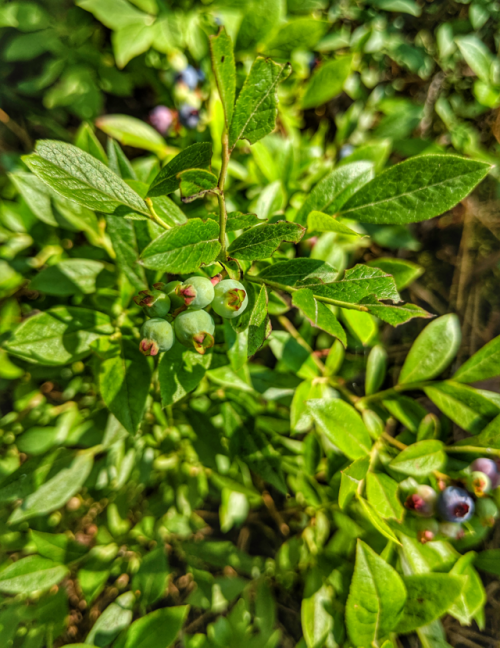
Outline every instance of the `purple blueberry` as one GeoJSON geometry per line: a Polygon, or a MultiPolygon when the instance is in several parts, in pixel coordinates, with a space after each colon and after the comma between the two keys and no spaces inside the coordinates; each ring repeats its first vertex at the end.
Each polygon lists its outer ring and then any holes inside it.
{"type": "Polygon", "coordinates": [[[161,105],[156,107],[150,112],[149,117],[149,121],[154,128],[163,135],[167,133],[172,124],[174,120],[174,114],[172,110],[165,106],[161,105]]]}
{"type": "Polygon", "coordinates": [[[500,483],[500,476],[496,462],[488,458],[479,458],[472,463],[470,467],[471,471],[476,472],[481,472],[488,476],[491,481],[492,487],[493,489],[497,487],[500,483]]]}
{"type": "Polygon", "coordinates": [[[179,119],[182,125],[190,129],[194,129],[198,125],[200,117],[199,110],[195,109],[195,108],[188,104],[185,103],[180,106],[179,111],[179,119]]]}
{"type": "Polygon", "coordinates": [[[442,518],[446,521],[460,523],[468,521],[472,516],[474,512],[474,501],[467,491],[459,487],[449,486],[441,493],[438,502],[438,510],[442,518]]]}
{"type": "Polygon", "coordinates": [[[200,76],[199,72],[193,66],[189,65],[176,75],[176,81],[183,83],[191,90],[195,90],[200,80],[200,76]]]}

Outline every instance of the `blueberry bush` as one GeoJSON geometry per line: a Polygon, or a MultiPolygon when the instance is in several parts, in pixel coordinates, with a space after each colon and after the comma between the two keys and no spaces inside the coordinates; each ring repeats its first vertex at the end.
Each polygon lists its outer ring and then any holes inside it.
{"type": "Polygon", "coordinates": [[[0,645],[15,648],[373,648],[480,646],[496,639],[488,603],[500,572],[496,525],[500,503],[500,318],[497,222],[500,83],[496,3],[423,4],[408,0],[328,3],[322,0],[187,2],[156,0],[48,0],[44,2],[0,2],[0,52],[3,84],[0,109],[0,618],[0,645]]]}

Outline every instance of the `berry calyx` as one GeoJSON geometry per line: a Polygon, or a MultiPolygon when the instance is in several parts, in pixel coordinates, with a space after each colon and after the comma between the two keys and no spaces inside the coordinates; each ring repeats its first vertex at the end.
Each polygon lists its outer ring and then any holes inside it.
{"type": "Polygon", "coordinates": [[[440,494],[438,502],[438,509],[440,514],[443,519],[449,522],[466,522],[471,518],[474,512],[474,501],[468,492],[459,487],[449,486],[440,494]]]}
{"type": "Polygon", "coordinates": [[[246,309],[248,302],[248,297],[244,287],[239,281],[227,279],[216,284],[214,292],[215,294],[212,306],[215,312],[222,317],[229,319],[237,317],[246,309]]]}
{"type": "Polygon", "coordinates": [[[209,278],[198,276],[193,276],[175,288],[176,294],[183,301],[183,305],[192,309],[199,310],[211,304],[214,298],[214,286],[209,278]]]}
{"type": "Polygon", "coordinates": [[[179,314],[174,321],[174,327],[177,338],[183,345],[196,351],[202,355],[210,348],[214,345],[214,337],[215,325],[211,316],[205,310],[193,310],[189,309],[179,314]]]}
{"type": "Polygon", "coordinates": [[[416,514],[422,517],[430,517],[434,514],[437,497],[437,493],[431,486],[425,485],[419,485],[414,493],[411,493],[407,498],[405,502],[405,506],[416,514]]]}
{"type": "Polygon", "coordinates": [[[142,340],[139,345],[140,352],[146,355],[156,356],[160,352],[168,351],[173,345],[175,340],[173,327],[170,323],[163,319],[159,318],[153,318],[145,322],[141,329],[142,340]]]}
{"type": "Polygon", "coordinates": [[[170,309],[171,301],[168,295],[154,288],[151,289],[140,291],[138,295],[133,298],[136,304],[144,308],[147,315],[154,318],[161,318],[166,316],[170,309]]]}
{"type": "Polygon", "coordinates": [[[500,483],[500,476],[496,462],[488,458],[478,458],[471,464],[470,469],[474,472],[478,471],[483,473],[488,476],[491,481],[492,489],[496,488],[500,483]]]}
{"type": "Polygon", "coordinates": [[[492,487],[491,481],[489,477],[484,472],[478,471],[473,471],[469,476],[467,480],[467,487],[476,497],[480,498],[484,496],[491,491],[492,487]]]}

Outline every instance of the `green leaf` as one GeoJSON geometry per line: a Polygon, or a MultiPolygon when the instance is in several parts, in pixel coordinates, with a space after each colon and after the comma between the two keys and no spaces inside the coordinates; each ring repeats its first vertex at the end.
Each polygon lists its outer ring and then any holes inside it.
{"type": "Polygon", "coordinates": [[[363,514],[370,522],[377,531],[391,541],[397,544],[401,544],[391,528],[382,518],[377,510],[367,501],[359,495],[357,495],[357,501],[358,501],[363,514]]]}
{"type": "Polygon", "coordinates": [[[367,266],[376,267],[393,276],[395,280],[398,291],[400,291],[407,287],[423,274],[424,268],[410,261],[394,258],[377,258],[367,262],[367,266]]]}
{"type": "Polygon", "coordinates": [[[270,224],[265,223],[246,231],[231,243],[228,249],[230,256],[238,259],[247,260],[265,259],[270,257],[276,250],[283,241],[298,243],[301,239],[305,231],[303,227],[297,224],[284,221],[280,221],[270,224]]]}
{"type": "Polygon", "coordinates": [[[399,377],[399,384],[405,384],[429,380],[438,376],[447,368],[454,358],[459,348],[461,341],[460,323],[456,314],[448,314],[438,318],[426,326],[414,342],[406,359],[399,377]]]}
{"type": "Polygon", "coordinates": [[[90,346],[92,342],[102,335],[108,335],[113,333],[114,329],[107,315],[84,308],[59,306],[37,314],[25,320],[15,331],[13,335],[4,346],[10,354],[31,362],[49,365],[64,365],[84,357],[90,353],[90,346]]]}
{"type": "Polygon", "coordinates": [[[80,490],[89,475],[93,465],[93,455],[87,452],[76,456],[70,465],[62,468],[57,474],[40,486],[37,490],[26,497],[22,503],[12,514],[8,520],[10,524],[18,523],[36,516],[46,515],[61,507],[80,490]]]}
{"type": "Polygon", "coordinates": [[[338,271],[327,263],[321,260],[303,257],[285,261],[279,261],[264,268],[259,274],[260,278],[289,286],[295,286],[304,285],[316,279],[315,283],[329,283],[336,280],[338,275],[338,271]]]}
{"type": "Polygon", "coordinates": [[[301,618],[302,628],[307,648],[318,648],[323,645],[326,638],[333,627],[333,619],[327,610],[326,607],[331,605],[332,594],[329,586],[323,585],[312,594],[303,598],[301,605],[301,618]]]}
{"type": "Polygon", "coordinates": [[[500,449],[500,413],[476,436],[473,439],[467,438],[467,443],[479,447],[490,447],[500,449]]]}
{"type": "Polygon", "coordinates": [[[387,353],[385,349],[382,345],[378,344],[373,347],[369,354],[366,365],[365,388],[365,394],[370,395],[379,391],[385,379],[387,368],[387,353]]]}
{"type": "Polygon", "coordinates": [[[272,56],[286,56],[296,49],[307,50],[313,49],[317,43],[324,35],[328,29],[328,23],[310,18],[297,18],[279,26],[271,35],[271,37],[263,48],[267,55],[272,56]]]}
{"type": "Polygon", "coordinates": [[[25,172],[16,172],[9,175],[16,188],[20,193],[33,213],[43,222],[54,227],[59,226],[52,208],[51,199],[48,186],[34,174],[25,172]]]}
{"type": "Polygon", "coordinates": [[[283,18],[283,4],[278,0],[251,0],[246,3],[238,33],[238,37],[236,47],[236,51],[248,50],[254,46],[255,44],[264,40],[267,36],[283,18]]]}
{"type": "Polygon", "coordinates": [[[303,109],[315,108],[329,101],[341,93],[344,85],[351,72],[352,56],[346,56],[338,59],[329,61],[323,64],[313,73],[312,77],[308,83],[301,104],[303,109]]]}
{"type": "Polygon", "coordinates": [[[212,190],[217,186],[218,178],[212,172],[202,169],[189,169],[179,173],[177,177],[179,181],[180,190],[183,202],[188,202],[197,197],[195,194],[204,194],[212,190]]]}
{"type": "Polygon", "coordinates": [[[79,543],[72,540],[63,533],[56,534],[33,530],[31,530],[30,534],[39,554],[58,563],[62,563],[67,564],[81,559],[87,552],[88,548],[79,543]]]}
{"type": "Polygon", "coordinates": [[[404,395],[398,395],[382,400],[383,404],[393,417],[403,424],[407,429],[416,434],[421,421],[427,415],[427,410],[418,402],[414,399],[404,395]]]}
{"type": "Polygon", "coordinates": [[[489,549],[480,552],[475,559],[474,563],[476,567],[491,574],[496,576],[500,576],[500,549],[489,549]]]}
{"type": "Polygon", "coordinates": [[[203,221],[198,218],[193,218],[183,225],[172,227],[150,243],[141,254],[141,262],[146,268],[178,274],[183,274],[199,270],[201,265],[207,265],[215,261],[220,251],[219,234],[219,225],[212,220],[203,221]]]}
{"type": "Polygon", "coordinates": [[[109,137],[107,144],[107,152],[109,160],[109,167],[115,174],[124,179],[137,180],[137,176],[134,169],[118,143],[115,139],[109,137]]]}
{"type": "Polygon", "coordinates": [[[334,445],[338,447],[346,456],[352,459],[357,459],[366,455],[370,452],[372,443],[362,419],[356,410],[349,404],[339,399],[322,399],[310,401],[309,405],[310,411],[318,427],[334,445]]]}
{"type": "Polygon", "coordinates": [[[355,646],[370,646],[387,635],[395,626],[402,613],[406,598],[406,590],[402,579],[399,574],[367,545],[359,539],[357,543],[355,568],[349,591],[346,607],[346,623],[349,636],[355,646]]]}
{"type": "Polygon", "coordinates": [[[404,584],[407,590],[407,599],[403,614],[395,629],[399,633],[406,634],[430,623],[443,615],[460,595],[466,579],[462,576],[434,573],[417,575],[403,577],[404,584]]]}
{"type": "Polygon", "coordinates": [[[484,608],[487,598],[486,593],[482,583],[481,579],[472,564],[476,555],[474,552],[469,552],[459,558],[450,572],[451,575],[462,576],[466,576],[467,580],[459,596],[454,603],[449,609],[449,613],[461,622],[462,625],[470,625],[476,613],[484,608]]]}
{"type": "Polygon", "coordinates": [[[75,138],[75,145],[79,148],[93,156],[104,164],[108,165],[108,160],[105,152],[101,144],[97,138],[92,128],[89,124],[84,122],[80,127],[75,138]]]}
{"type": "Polygon", "coordinates": [[[236,91],[236,69],[232,41],[226,31],[225,27],[222,25],[217,36],[210,36],[210,43],[212,66],[216,80],[218,91],[223,105],[225,118],[226,130],[228,130],[231,123],[234,108],[236,91]]]}
{"type": "Polygon", "coordinates": [[[341,509],[345,509],[352,499],[358,490],[360,483],[365,479],[370,463],[370,456],[365,456],[355,461],[348,467],[341,472],[341,484],[338,499],[339,505],[341,509]]]}
{"type": "Polygon", "coordinates": [[[248,325],[248,343],[247,352],[249,357],[253,356],[261,347],[271,332],[271,324],[267,312],[267,304],[268,298],[267,291],[265,286],[261,286],[257,297],[254,303],[248,325]]]}
{"type": "Polygon", "coordinates": [[[148,192],[149,197],[161,196],[169,194],[177,190],[179,186],[178,174],[182,171],[189,169],[202,168],[210,167],[212,152],[212,148],[211,144],[207,142],[193,144],[184,149],[162,168],[152,182],[148,192]]]}
{"type": "Polygon", "coordinates": [[[247,214],[239,212],[230,212],[228,216],[226,224],[226,232],[231,232],[236,231],[242,229],[247,229],[257,225],[262,224],[262,220],[258,218],[256,214],[251,213],[247,214]]]}
{"type": "Polygon", "coordinates": [[[312,211],[307,218],[308,231],[317,232],[334,232],[343,235],[353,236],[359,238],[361,235],[356,232],[337,220],[336,218],[322,212],[316,211],[312,211]]]}
{"type": "Polygon", "coordinates": [[[96,292],[96,285],[99,275],[104,274],[105,268],[104,264],[98,261],[87,259],[64,259],[58,263],[43,270],[30,282],[30,289],[39,291],[50,295],[65,296],[83,294],[91,294],[96,292]]]}
{"type": "Polygon", "coordinates": [[[397,302],[401,301],[393,278],[377,268],[370,268],[364,265],[359,264],[345,271],[344,277],[340,281],[324,284],[311,279],[303,286],[311,289],[315,295],[321,296],[350,303],[365,303],[366,299],[375,295],[378,299],[385,299],[397,302]]]}
{"type": "Polygon", "coordinates": [[[488,379],[500,375],[500,335],[489,342],[464,363],[453,376],[453,380],[458,382],[469,383],[488,379]]]}
{"type": "Polygon", "coordinates": [[[49,589],[60,582],[63,578],[69,574],[68,568],[63,565],[60,565],[50,560],[36,555],[32,555],[21,559],[6,567],[0,574],[0,591],[6,593],[14,595],[18,594],[29,595],[36,591],[45,591],[49,589]]]}
{"type": "Polygon", "coordinates": [[[477,36],[473,34],[466,34],[468,35],[457,37],[455,40],[466,62],[479,79],[487,83],[493,80],[491,77],[492,64],[494,61],[494,57],[484,42],[477,36]]]}
{"type": "Polygon", "coordinates": [[[110,115],[103,115],[96,120],[97,127],[116,140],[125,146],[130,146],[151,151],[158,154],[164,154],[166,149],[166,143],[162,136],[151,126],[145,122],[136,118],[126,115],[112,114],[110,115]]]}
{"type": "Polygon", "coordinates": [[[122,179],[117,176],[106,166],[92,156],[69,144],[50,140],[42,140],[37,142],[35,150],[37,154],[30,155],[23,158],[30,169],[34,173],[53,190],[65,197],[90,209],[106,213],[113,213],[118,206],[124,205],[132,210],[140,213],[149,214],[147,207],[144,202],[122,179]]]}
{"type": "Polygon", "coordinates": [[[429,474],[442,468],[446,460],[446,456],[443,450],[444,445],[441,441],[429,439],[417,442],[409,446],[401,452],[391,461],[389,465],[392,470],[408,475],[418,477],[429,474]]]}
{"type": "Polygon", "coordinates": [[[500,412],[500,401],[495,393],[475,389],[463,384],[450,381],[443,381],[424,388],[426,394],[439,409],[459,426],[472,434],[477,434],[487,426],[500,412]]]}
{"type": "Polygon", "coordinates": [[[400,522],[403,519],[404,509],[398,497],[398,483],[384,473],[374,473],[367,474],[366,483],[366,492],[368,501],[383,519],[394,519],[400,522]]]}
{"type": "Polygon", "coordinates": [[[436,620],[427,625],[420,627],[416,631],[422,645],[422,648],[451,648],[450,644],[446,641],[446,634],[442,623],[438,620],[436,620]]]}
{"type": "Polygon", "coordinates": [[[305,225],[310,213],[316,211],[328,214],[335,214],[353,194],[374,177],[373,163],[361,161],[342,166],[334,170],[319,182],[310,193],[298,211],[295,217],[295,222],[305,225]]]}
{"type": "Polygon", "coordinates": [[[150,17],[146,14],[138,10],[125,0],[107,0],[104,4],[99,0],[78,0],[76,4],[80,7],[90,12],[102,23],[107,27],[111,29],[117,29],[131,24],[140,23],[145,24],[150,17]]]}
{"type": "Polygon", "coordinates": [[[147,51],[151,47],[157,31],[150,25],[132,24],[113,31],[111,38],[117,68],[121,69],[124,68],[130,60],[147,51]]]}
{"type": "Polygon", "coordinates": [[[381,9],[387,11],[391,11],[395,12],[406,13],[417,17],[421,15],[422,9],[417,3],[412,0],[372,0],[372,4],[381,9]]]}
{"type": "Polygon", "coordinates": [[[322,329],[331,335],[339,339],[346,348],[347,345],[347,338],[345,332],[337,318],[329,307],[321,302],[317,301],[314,297],[312,290],[308,289],[302,289],[292,294],[292,302],[294,306],[300,309],[303,313],[311,322],[315,326],[322,329]]]}
{"type": "Polygon", "coordinates": [[[137,342],[123,337],[118,344],[110,345],[109,351],[114,354],[102,361],[99,370],[99,385],[103,400],[108,408],[129,433],[135,434],[142,419],[151,381],[151,370],[147,358],[139,351],[137,342]]]}
{"type": "Polygon", "coordinates": [[[131,592],[126,592],[120,596],[107,607],[98,618],[85,640],[89,644],[94,644],[100,648],[104,648],[112,643],[121,631],[126,629],[130,624],[133,618],[133,609],[135,601],[135,595],[131,592]]]}
{"type": "Polygon", "coordinates": [[[124,218],[110,215],[106,219],[107,227],[106,229],[116,254],[116,261],[119,268],[125,275],[133,287],[137,290],[143,290],[147,288],[147,281],[144,268],[137,263],[139,255],[139,249],[136,230],[133,222],[124,218]]]}
{"type": "Polygon", "coordinates": [[[212,353],[201,355],[197,352],[186,349],[176,342],[169,352],[162,355],[158,367],[158,374],[163,405],[168,406],[180,400],[188,393],[194,390],[199,384],[210,367],[213,357],[212,353]]]}
{"type": "Polygon", "coordinates": [[[430,318],[434,316],[418,306],[413,304],[395,305],[388,305],[381,303],[375,298],[370,296],[363,299],[360,303],[367,307],[369,313],[390,324],[395,327],[408,321],[416,317],[425,318],[430,318]]]}
{"type": "Polygon", "coordinates": [[[287,78],[291,70],[290,64],[278,64],[269,59],[258,57],[253,64],[237,99],[229,131],[229,148],[231,152],[239,139],[247,139],[252,144],[272,132],[275,126],[278,107],[277,87],[279,83],[287,78]]]}
{"type": "Polygon", "coordinates": [[[151,605],[164,596],[166,586],[169,573],[164,547],[160,546],[144,555],[139,569],[133,577],[132,586],[134,591],[140,591],[141,601],[144,605],[151,605]]]}
{"type": "Polygon", "coordinates": [[[163,608],[150,613],[143,617],[138,619],[132,624],[128,630],[124,641],[119,643],[120,648],[153,648],[168,648],[174,644],[176,638],[182,627],[189,610],[189,606],[176,606],[163,608]]]}
{"type": "Polygon", "coordinates": [[[488,164],[451,155],[421,155],[407,160],[389,168],[363,187],[342,206],[341,215],[366,223],[401,224],[426,220],[439,215],[450,209],[467,196],[488,173],[491,168],[488,164]]]}

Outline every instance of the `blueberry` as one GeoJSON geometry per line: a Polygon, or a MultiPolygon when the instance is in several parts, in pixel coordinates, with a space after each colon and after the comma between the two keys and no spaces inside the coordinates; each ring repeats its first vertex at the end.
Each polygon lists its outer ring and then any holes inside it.
{"type": "Polygon", "coordinates": [[[418,515],[422,517],[430,517],[434,515],[437,495],[436,491],[431,486],[425,485],[419,485],[415,491],[407,497],[405,504],[406,508],[414,511],[418,515]]]}
{"type": "Polygon", "coordinates": [[[149,117],[149,121],[153,127],[157,130],[163,135],[165,135],[174,121],[174,114],[172,110],[165,106],[161,105],[156,107],[150,112],[149,117]]]}
{"type": "Polygon", "coordinates": [[[179,82],[183,83],[191,90],[195,90],[200,80],[200,76],[199,71],[189,64],[187,67],[178,74],[176,78],[179,82]]]}
{"type": "Polygon", "coordinates": [[[179,119],[182,125],[190,129],[194,129],[198,125],[200,117],[199,115],[199,111],[190,105],[185,103],[180,106],[179,111],[179,119]]]}
{"type": "Polygon", "coordinates": [[[183,300],[184,305],[193,310],[201,309],[211,304],[214,298],[214,287],[209,278],[198,276],[192,276],[183,283],[176,287],[176,295],[183,300]]]}
{"type": "Polygon", "coordinates": [[[499,511],[497,506],[493,499],[489,498],[482,498],[476,502],[476,512],[482,525],[486,527],[493,527],[497,518],[499,514],[499,511]]]}
{"type": "Polygon", "coordinates": [[[460,523],[452,522],[445,522],[439,524],[439,533],[444,536],[448,538],[453,540],[457,540],[461,539],[464,535],[464,531],[460,523]]]}
{"type": "Polygon", "coordinates": [[[226,279],[217,284],[214,289],[215,294],[212,306],[215,312],[222,317],[230,319],[237,317],[246,309],[248,302],[248,297],[243,285],[238,281],[230,279],[226,279]]]}
{"type": "Polygon", "coordinates": [[[153,318],[144,323],[141,330],[142,339],[139,346],[140,351],[145,355],[149,355],[154,356],[161,352],[170,350],[174,342],[174,333],[172,325],[164,319],[158,318],[153,318]]]}
{"type": "Polygon", "coordinates": [[[188,309],[179,314],[174,321],[174,327],[177,338],[183,345],[189,348],[193,348],[199,353],[203,355],[207,350],[213,346],[215,325],[211,316],[205,310],[192,310],[188,309]]]}
{"type": "Polygon", "coordinates": [[[346,145],[342,146],[339,152],[339,159],[341,160],[349,156],[354,152],[355,148],[350,144],[344,144],[346,145]]]}
{"type": "Polygon", "coordinates": [[[176,291],[178,286],[180,286],[182,282],[177,280],[166,283],[160,282],[154,284],[154,288],[159,290],[164,293],[170,298],[171,304],[171,310],[175,312],[179,308],[184,306],[184,302],[182,298],[178,296],[176,291]]]}
{"type": "Polygon", "coordinates": [[[491,481],[492,488],[496,488],[500,482],[500,476],[496,462],[488,458],[479,458],[472,463],[470,467],[473,472],[478,471],[483,473],[487,475],[491,481]]]}
{"type": "Polygon", "coordinates": [[[142,290],[134,299],[135,303],[144,308],[144,310],[149,317],[162,318],[168,314],[171,305],[171,301],[168,295],[156,289],[142,290]]]}
{"type": "Polygon", "coordinates": [[[467,491],[459,487],[449,486],[440,495],[438,501],[438,510],[442,518],[449,522],[466,522],[471,518],[474,512],[474,501],[467,491]]]}
{"type": "Polygon", "coordinates": [[[478,471],[473,471],[468,477],[467,482],[467,486],[468,490],[472,492],[476,497],[482,497],[486,494],[490,492],[492,486],[490,478],[484,472],[478,471]]]}

